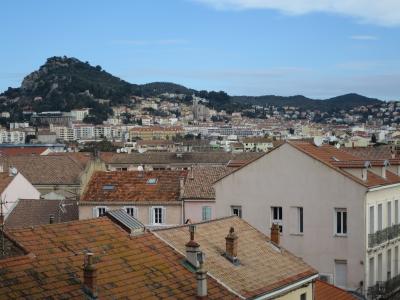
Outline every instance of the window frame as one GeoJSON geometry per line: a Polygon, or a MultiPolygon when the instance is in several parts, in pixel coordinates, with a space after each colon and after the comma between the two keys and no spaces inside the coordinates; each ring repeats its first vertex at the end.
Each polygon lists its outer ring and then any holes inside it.
{"type": "Polygon", "coordinates": [[[278,224],[279,225],[280,233],[284,232],[283,231],[283,207],[281,206],[271,206],[271,227],[273,223],[274,224],[278,224]],[[276,216],[279,218],[275,219],[275,209],[277,209],[277,211],[276,216]]]}
{"type": "Polygon", "coordinates": [[[348,213],[347,208],[335,208],[334,211],[334,234],[335,236],[346,237],[348,234],[348,213]],[[339,233],[338,227],[339,223],[338,222],[338,214],[340,214],[340,231],[339,233]],[[344,217],[344,212],[346,217],[345,218],[344,217]],[[345,219],[345,223],[344,220],[344,219],[345,219]]]}
{"type": "Polygon", "coordinates": [[[124,209],[126,213],[135,218],[137,218],[138,212],[138,208],[135,206],[124,206],[124,209]],[[133,209],[134,215],[132,216],[128,211],[128,209],[133,209]]]}
{"type": "Polygon", "coordinates": [[[242,218],[243,213],[242,208],[242,206],[238,205],[232,205],[231,208],[231,215],[234,216],[239,216],[237,217],[242,218]],[[234,210],[238,210],[238,214],[236,214],[235,215],[234,210]]]}
{"type": "Polygon", "coordinates": [[[95,217],[101,217],[105,215],[108,210],[108,207],[106,206],[96,206],[95,209],[96,212],[95,217]],[[104,214],[100,214],[100,210],[99,212],[100,209],[104,209],[104,214]]]}
{"type": "Polygon", "coordinates": [[[152,206],[151,209],[151,220],[150,220],[152,225],[154,226],[165,225],[166,218],[165,213],[166,215],[166,208],[163,206],[152,206]],[[161,211],[161,223],[156,223],[156,209],[160,209],[161,211]]]}
{"type": "Polygon", "coordinates": [[[202,206],[202,221],[207,221],[212,219],[212,210],[211,206],[202,206]],[[207,211],[208,209],[209,217],[210,218],[207,218],[207,211]]]}

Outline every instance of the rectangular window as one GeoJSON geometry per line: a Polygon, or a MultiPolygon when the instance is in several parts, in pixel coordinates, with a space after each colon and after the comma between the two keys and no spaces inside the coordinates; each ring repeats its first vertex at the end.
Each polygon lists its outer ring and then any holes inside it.
{"type": "Polygon", "coordinates": [[[374,206],[370,206],[369,209],[369,233],[371,234],[375,232],[374,229],[375,231],[374,224],[374,206]]]}
{"type": "Polygon", "coordinates": [[[203,206],[202,209],[202,220],[205,221],[210,220],[211,218],[211,207],[209,206],[203,206]]]}
{"type": "Polygon", "coordinates": [[[136,207],[128,206],[126,207],[125,208],[126,212],[131,216],[136,218],[137,216],[137,209],[136,207]]]}
{"type": "Polygon", "coordinates": [[[335,233],[338,235],[346,235],[347,233],[347,210],[345,209],[335,209],[336,219],[335,233]]]}
{"type": "Polygon", "coordinates": [[[303,207],[297,207],[297,215],[298,231],[299,233],[303,233],[304,231],[304,226],[303,219],[304,221],[303,211],[303,207]]]}
{"type": "Polygon", "coordinates": [[[335,285],[340,286],[338,287],[346,288],[347,284],[347,261],[345,260],[335,260],[335,285]]]}
{"type": "Polygon", "coordinates": [[[392,224],[392,206],[390,201],[388,202],[387,203],[387,227],[390,227],[392,224]]]}
{"type": "Polygon", "coordinates": [[[231,213],[233,216],[237,216],[241,218],[242,218],[242,207],[240,206],[232,206],[231,209],[231,213]]]}
{"type": "Polygon", "coordinates": [[[379,254],[378,257],[377,275],[377,281],[381,281],[383,280],[382,271],[383,273],[382,268],[382,254],[379,254]]]}
{"type": "Polygon", "coordinates": [[[105,215],[107,210],[107,207],[105,206],[99,206],[94,209],[94,217],[100,217],[105,215]]]}
{"type": "Polygon", "coordinates": [[[391,249],[388,249],[387,252],[387,275],[386,280],[390,280],[392,276],[391,270],[392,266],[392,254],[391,249]]]}
{"type": "Polygon", "coordinates": [[[369,286],[374,286],[375,284],[375,266],[374,257],[371,257],[369,260],[369,286]]]}
{"type": "Polygon", "coordinates": [[[397,200],[395,200],[395,204],[394,206],[395,212],[394,216],[395,214],[395,224],[399,224],[399,201],[397,200]]]}
{"type": "Polygon", "coordinates": [[[152,210],[152,224],[156,225],[160,225],[165,223],[165,208],[163,207],[153,207],[152,210]]]}
{"type": "Polygon", "coordinates": [[[273,224],[278,224],[281,232],[283,231],[283,214],[282,207],[271,207],[272,223],[273,224]]]}
{"type": "Polygon", "coordinates": [[[382,204],[378,204],[378,230],[382,230],[383,228],[383,217],[382,204]]]}
{"type": "Polygon", "coordinates": [[[394,276],[400,275],[399,274],[399,249],[397,245],[394,249],[394,276]]]}
{"type": "Polygon", "coordinates": [[[300,300],[307,300],[307,296],[306,293],[304,293],[300,295],[300,300]]]}

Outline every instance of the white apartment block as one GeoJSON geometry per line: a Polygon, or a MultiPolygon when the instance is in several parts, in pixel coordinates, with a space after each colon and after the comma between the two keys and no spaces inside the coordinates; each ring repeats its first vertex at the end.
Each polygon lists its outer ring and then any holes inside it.
{"type": "Polygon", "coordinates": [[[24,144],[25,142],[26,135],[25,131],[15,130],[7,130],[4,129],[0,130],[0,143],[3,144],[24,144]]]}
{"type": "Polygon", "coordinates": [[[235,214],[240,216],[263,233],[268,234],[273,223],[279,224],[281,231],[281,245],[286,248],[318,270],[322,278],[338,286],[367,295],[371,299],[377,299],[379,293],[386,296],[400,288],[399,264],[400,230],[399,210],[400,192],[400,160],[365,160],[331,146],[324,145],[320,146],[300,141],[298,142],[287,142],[254,161],[217,181],[214,185],[216,196],[215,215],[219,217],[235,214]]]}
{"type": "Polygon", "coordinates": [[[65,141],[73,141],[74,139],[74,132],[73,128],[65,126],[59,126],[51,124],[50,125],[50,131],[56,133],[57,139],[59,139],[65,141]]]}
{"type": "Polygon", "coordinates": [[[89,116],[89,108],[85,108],[83,109],[77,109],[71,110],[71,115],[75,120],[81,122],[88,114],[89,116]]]}

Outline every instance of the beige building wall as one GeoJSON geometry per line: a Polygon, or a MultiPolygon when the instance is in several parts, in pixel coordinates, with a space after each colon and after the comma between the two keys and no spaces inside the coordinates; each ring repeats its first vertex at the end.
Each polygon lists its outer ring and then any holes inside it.
{"type": "Polygon", "coordinates": [[[155,206],[160,207],[166,207],[166,219],[165,224],[166,226],[181,225],[182,223],[182,204],[174,205],[162,205],[158,204],[150,205],[140,205],[127,203],[126,205],[114,205],[106,204],[92,205],[79,205],[79,220],[94,218],[93,209],[99,206],[106,206],[110,210],[114,210],[121,209],[127,206],[137,208],[137,219],[145,225],[147,226],[151,226],[154,224],[150,224],[150,212],[151,208],[155,206]]]}
{"type": "Polygon", "coordinates": [[[279,297],[278,297],[274,299],[281,300],[299,300],[302,298],[300,298],[302,294],[306,294],[306,299],[314,300],[313,288],[313,284],[309,284],[305,287],[301,287],[297,289],[279,297]]]}
{"type": "Polygon", "coordinates": [[[216,196],[216,217],[231,215],[231,206],[242,206],[242,218],[270,237],[271,220],[271,206],[280,206],[283,210],[283,232],[281,236],[281,245],[303,259],[321,273],[335,278],[335,261],[347,260],[347,288],[356,289],[365,278],[364,273],[364,263],[366,250],[364,208],[366,189],[362,186],[318,161],[299,151],[289,144],[285,144],[215,184],[216,196]],[[335,236],[335,208],[346,208],[348,216],[348,235],[344,236],[335,236]],[[297,229],[297,221],[295,213],[297,207],[303,207],[304,221],[304,233],[300,234],[297,229]]]}

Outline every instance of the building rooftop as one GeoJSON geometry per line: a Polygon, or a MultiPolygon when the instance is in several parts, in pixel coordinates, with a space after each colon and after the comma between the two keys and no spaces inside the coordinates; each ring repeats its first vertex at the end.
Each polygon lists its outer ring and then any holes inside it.
{"type": "Polygon", "coordinates": [[[358,299],[346,291],[335,286],[325,282],[318,279],[315,282],[314,296],[314,300],[354,300],[358,299]]]}
{"type": "MultiPolygon", "coordinates": [[[[270,239],[240,218],[236,217],[229,217],[196,224],[195,240],[200,246],[201,251],[205,252],[206,258],[205,267],[213,277],[217,279],[237,293],[246,298],[259,296],[300,280],[311,277],[318,272],[312,268],[300,259],[286,250],[271,243],[270,239]],[[232,226],[238,238],[238,252],[237,257],[240,264],[234,264],[223,255],[225,252],[225,239],[232,226]]],[[[154,231],[156,235],[167,242],[175,249],[181,253],[185,253],[185,245],[189,240],[188,224],[168,229],[162,229],[154,231]]]]}
{"type": "Polygon", "coordinates": [[[80,201],[87,202],[148,202],[157,203],[174,202],[179,200],[181,187],[181,180],[187,176],[187,171],[172,171],[164,170],[162,171],[114,171],[110,172],[102,171],[95,172],[90,180],[80,201]]]}
{"type": "MultiPolygon", "coordinates": [[[[25,254],[0,260],[0,299],[20,299],[29,297],[36,299],[82,299],[86,296],[83,287],[83,270],[84,254],[89,251],[93,253],[94,263],[97,273],[98,299],[192,299],[196,297],[196,275],[183,265],[183,257],[151,233],[146,233],[133,237],[110,219],[105,217],[88,220],[47,225],[30,228],[9,230],[7,234],[25,249],[25,254]]],[[[208,299],[232,299],[236,297],[213,279],[208,276],[208,299]]]]}

